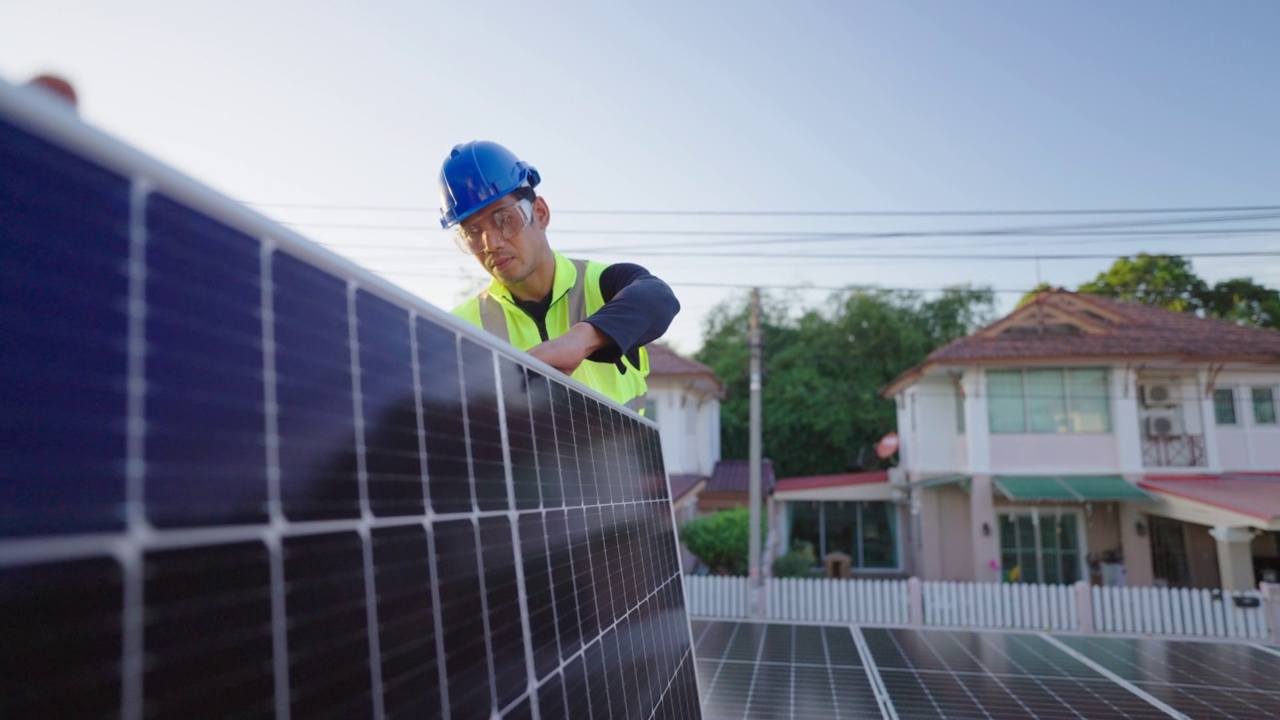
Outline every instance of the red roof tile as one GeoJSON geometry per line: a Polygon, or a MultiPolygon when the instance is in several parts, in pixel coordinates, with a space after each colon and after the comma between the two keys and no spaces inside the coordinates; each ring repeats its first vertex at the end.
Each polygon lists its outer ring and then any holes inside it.
{"type": "Polygon", "coordinates": [[[1241,475],[1180,477],[1170,476],[1147,476],[1137,484],[1143,488],[1225,509],[1258,518],[1268,523],[1280,519],[1280,476],[1251,475],[1241,475]]]}
{"type": "Polygon", "coordinates": [[[784,478],[777,481],[775,492],[780,492],[810,489],[849,486],[876,483],[888,483],[888,471],[871,471],[866,472],[784,478]]]}
{"type": "Polygon", "coordinates": [[[671,492],[671,500],[677,501],[692,490],[704,477],[694,474],[673,474],[669,476],[669,481],[671,492]]]}
{"type": "Polygon", "coordinates": [[[666,346],[656,343],[646,346],[649,355],[650,369],[650,376],[671,375],[706,375],[719,382],[719,379],[711,368],[695,360],[681,356],[666,346]]]}
{"type": "Polygon", "coordinates": [[[1006,318],[971,335],[952,342],[930,354],[925,363],[949,363],[980,360],[1163,357],[1171,356],[1209,359],[1252,358],[1280,359],[1280,331],[1242,326],[1223,320],[1199,318],[1193,315],[1060,290],[1050,290],[1042,293],[1006,318]],[[1037,311],[1037,304],[1060,310],[1069,320],[1073,318],[1100,331],[1075,334],[1037,334],[1033,332],[1001,332],[1017,316],[1027,316],[1037,311]]]}

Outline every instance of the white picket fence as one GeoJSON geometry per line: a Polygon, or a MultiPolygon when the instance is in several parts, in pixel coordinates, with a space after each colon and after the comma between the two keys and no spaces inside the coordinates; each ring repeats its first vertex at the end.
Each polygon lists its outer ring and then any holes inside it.
{"type": "MultiPolygon", "coordinates": [[[[921,582],[917,580],[831,579],[768,579],[759,599],[762,619],[850,624],[910,625],[1216,637],[1265,640],[1272,637],[1265,598],[1257,591],[1228,592],[1146,587],[1091,587],[1085,584],[1065,585],[941,582],[921,582]]],[[[713,618],[749,618],[748,579],[740,577],[684,576],[687,604],[691,616],[713,618]]]]}
{"type": "Polygon", "coordinates": [[[1091,587],[1094,630],[1100,632],[1135,633],[1264,639],[1268,637],[1267,618],[1262,593],[1255,591],[1224,592],[1204,589],[1138,587],[1127,588],[1106,587],[1091,587]],[[1256,607],[1240,607],[1235,598],[1243,598],[1246,604],[1257,603],[1256,607]]]}
{"type": "Polygon", "coordinates": [[[1020,583],[923,582],[923,612],[925,625],[1038,630],[1074,630],[1079,626],[1074,586],[1020,583]]]}
{"type": "Polygon", "coordinates": [[[904,625],[908,623],[909,610],[907,580],[881,580],[833,581],[822,579],[806,579],[787,578],[768,580],[766,609],[768,619],[842,623],[904,625]]]}

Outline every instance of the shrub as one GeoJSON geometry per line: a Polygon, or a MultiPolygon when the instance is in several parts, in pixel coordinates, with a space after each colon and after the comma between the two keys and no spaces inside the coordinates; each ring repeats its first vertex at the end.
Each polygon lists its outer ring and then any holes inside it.
{"type": "MultiPolygon", "coordinates": [[[[748,571],[749,523],[749,512],[747,508],[737,508],[730,510],[723,510],[708,516],[698,518],[686,523],[680,532],[681,539],[687,548],[715,573],[739,575],[746,575],[748,571]]],[[[760,535],[763,542],[764,531],[760,535]]]]}
{"type": "Polygon", "coordinates": [[[772,576],[782,578],[805,578],[812,577],[812,571],[816,561],[816,555],[811,543],[799,540],[792,544],[791,550],[774,561],[772,576]]]}

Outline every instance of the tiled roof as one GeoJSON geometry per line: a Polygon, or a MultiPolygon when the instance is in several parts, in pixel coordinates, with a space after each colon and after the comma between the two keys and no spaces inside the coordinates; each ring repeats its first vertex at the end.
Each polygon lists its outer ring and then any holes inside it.
{"type": "Polygon", "coordinates": [[[1024,361],[1142,360],[1274,362],[1280,361],[1280,331],[1239,325],[1225,320],[1200,318],[1193,315],[1052,288],[1040,294],[1005,317],[968,336],[956,340],[932,352],[922,364],[908,370],[881,390],[885,398],[894,396],[936,367],[975,363],[1013,363],[1024,361]]]}
{"type": "Polygon", "coordinates": [[[811,489],[850,486],[875,483],[888,483],[888,471],[871,471],[865,472],[785,478],[777,481],[776,492],[781,492],[811,489]]]}
{"type": "Polygon", "coordinates": [[[1207,359],[1256,358],[1280,359],[1280,331],[1242,326],[1223,320],[1199,318],[1193,315],[1060,290],[1050,290],[1042,293],[1006,318],[972,335],[954,341],[930,354],[925,362],[946,363],[977,360],[1160,357],[1170,356],[1207,359]],[[1090,327],[1080,334],[1038,333],[1026,321],[1039,310],[1038,305],[1059,311],[1067,323],[1076,318],[1090,327]],[[1021,319],[1023,332],[1009,332],[1014,319],[1021,319]]]}
{"type": "Polygon", "coordinates": [[[671,375],[705,375],[719,382],[718,376],[708,366],[695,360],[681,356],[662,344],[654,343],[646,346],[649,355],[650,369],[650,376],[671,375]]]}
{"type": "Polygon", "coordinates": [[[704,477],[696,474],[671,474],[669,480],[672,500],[677,501],[695,488],[699,481],[704,479],[704,477]]]}
{"type": "MultiPolygon", "coordinates": [[[[749,493],[749,460],[722,460],[717,463],[709,482],[702,491],[705,493],[749,493]]],[[[765,495],[772,492],[776,484],[776,478],[770,459],[762,459],[761,478],[762,490],[765,495]]]]}
{"type": "Polygon", "coordinates": [[[1139,482],[1139,487],[1225,509],[1258,518],[1268,523],[1280,519],[1280,476],[1224,475],[1220,476],[1173,477],[1148,476],[1139,482]]]}

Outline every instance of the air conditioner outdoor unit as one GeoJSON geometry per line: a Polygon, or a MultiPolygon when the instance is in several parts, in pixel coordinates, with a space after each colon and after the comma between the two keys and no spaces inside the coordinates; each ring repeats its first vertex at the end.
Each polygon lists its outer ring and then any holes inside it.
{"type": "Polygon", "coordinates": [[[1169,407],[1177,404],[1178,400],[1175,386],[1164,384],[1149,384],[1142,387],[1142,396],[1143,404],[1148,407],[1169,407]]]}
{"type": "Polygon", "coordinates": [[[1149,415],[1145,418],[1146,434],[1150,437],[1159,438],[1185,435],[1184,425],[1180,414],[1174,413],[1161,413],[1149,415]]]}

